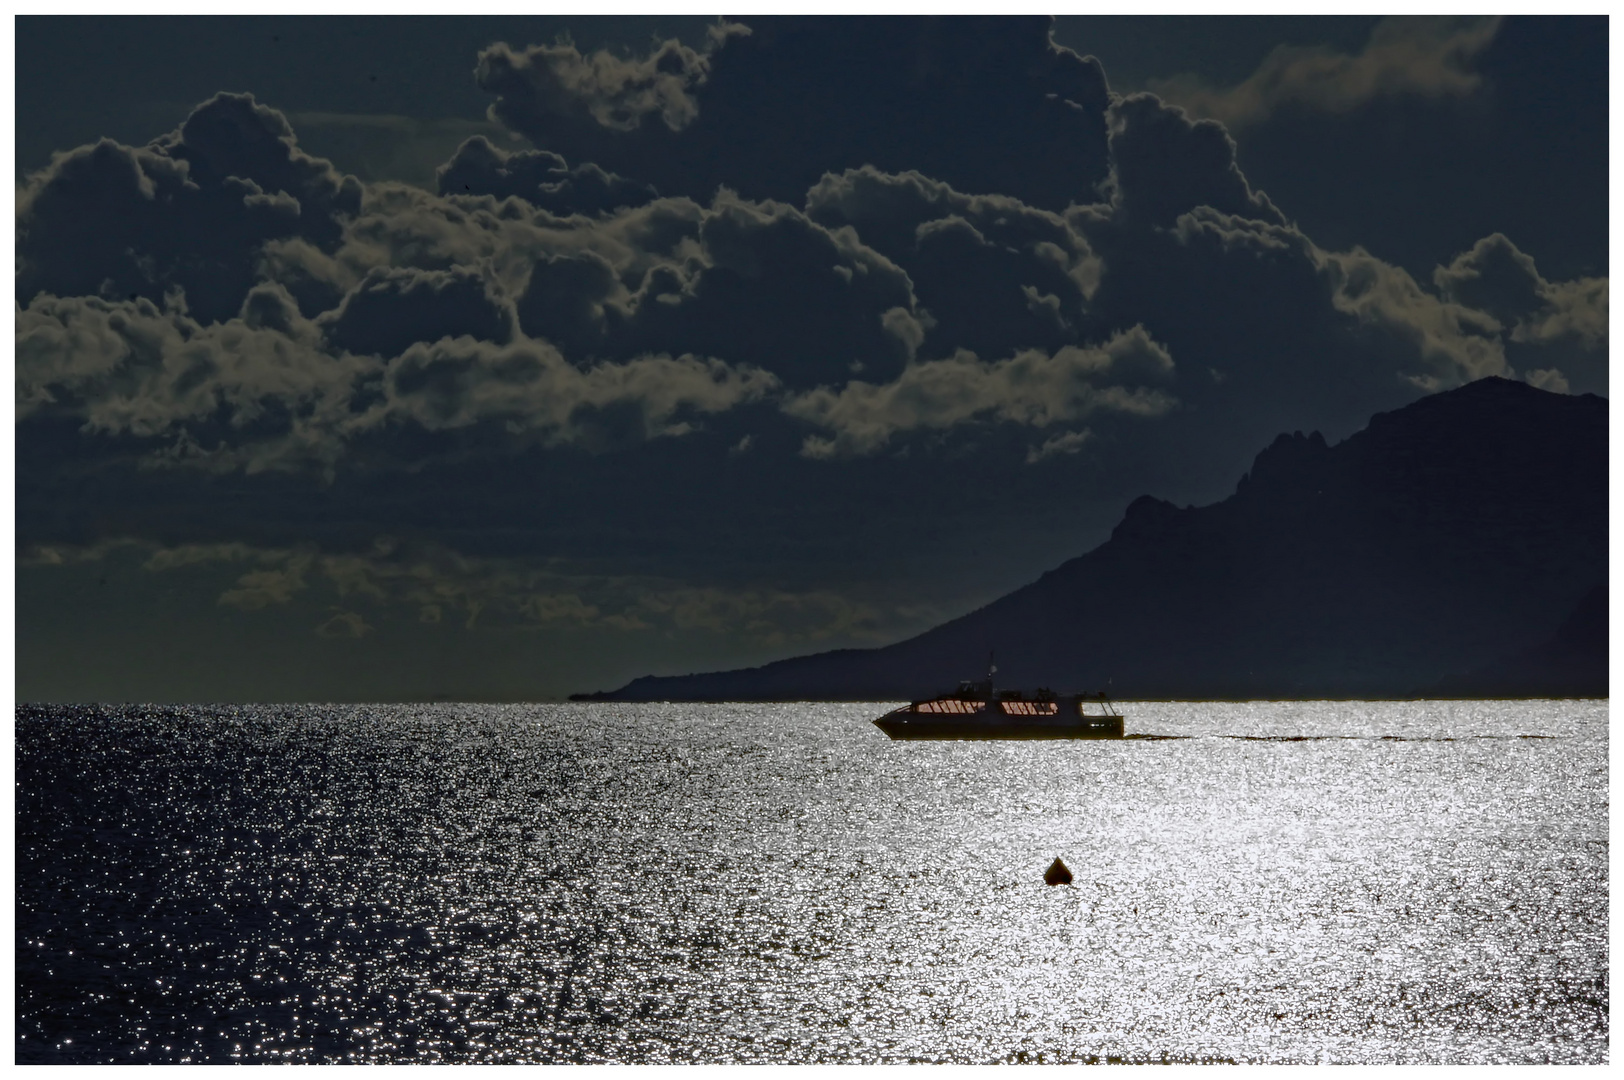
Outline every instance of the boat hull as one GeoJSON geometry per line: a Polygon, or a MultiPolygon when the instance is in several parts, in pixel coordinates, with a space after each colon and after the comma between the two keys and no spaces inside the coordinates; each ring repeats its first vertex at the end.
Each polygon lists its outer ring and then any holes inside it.
{"type": "Polygon", "coordinates": [[[1123,719],[1119,717],[1093,717],[1047,720],[1024,717],[1012,717],[980,713],[967,716],[938,716],[899,710],[873,722],[892,740],[1035,740],[1120,739],[1124,737],[1123,719]]]}

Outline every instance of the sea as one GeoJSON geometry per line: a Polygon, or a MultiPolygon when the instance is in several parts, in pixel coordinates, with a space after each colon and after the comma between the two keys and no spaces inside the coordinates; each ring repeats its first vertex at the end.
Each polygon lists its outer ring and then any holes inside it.
{"type": "Polygon", "coordinates": [[[890,742],[871,723],[885,704],[19,706],[15,726],[15,1059],[20,1063],[1046,1063],[1087,1062],[1606,1063],[1609,1055],[1607,701],[1127,703],[1128,740],[1087,742],[890,742]],[[1074,873],[1071,884],[1046,886],[1043,873],[1058,856],[1074,873]]]}

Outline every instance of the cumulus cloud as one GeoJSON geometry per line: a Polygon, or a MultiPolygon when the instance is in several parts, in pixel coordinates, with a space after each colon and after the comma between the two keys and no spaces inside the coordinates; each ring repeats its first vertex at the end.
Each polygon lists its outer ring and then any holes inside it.
{"type": "Polygon", "coordinates": [[[1408,96],[1435,98],[1463,97],[1478,91],[1482,78],[1472,69],[1476,59],[1493,40],[1501,21],[1499,17],[1388,17],[1376,26],[1364,50],[1353,57],[1324,47],[1279,46],[1269,54],[1260,67],[1240,85],[1219,89],[1192,75],[1149,81],[1150,89],[1196,116],[1218,120],[1233,130],[1263,122],[1276,112],[1288,109],[1327,113],[1347,113],[1375,99],[1408,96]]]}
{"type": "Polygon", "coordinates": [[[1544,304],[1541,294],[1542,281],[1532,258],[1523,253],[1502,234],[1497,233],[1478,241],[1470,251],[1462,253],[1447,267],[1440,266],[1434,271],[1433,278],[1440,291],[1451,299],[1483,310],[1509,325],[1526,318],[1544,304]]]}
{"type": "Polygon", "coordinates": [[[1432,391],[1490,375],[1509,375],[1498,323],[1488,314],[1442,300],[1424,291],[1408,273],[1357,249],[1346,253],[1317,253],[1332,284],[1332,300],[1337,310],[1395,334],[1409,344],[1421,365],[1433,370],[1411,376],[1418,386],[1432,391]]]}
{"type": "Polygon", "coordinates": [[[721,356],[770,368],[789,385],[812,385],[845,375],[853,361],[898,371],[906,358],[907,334],[899,338],[897,309],[917,319],[913,282],[903,269],[863,242],[853,229],[823,227],[789,204],[745,200],[723,189],[699,218],[692,258],[652,268],[641,281],[632,316],[608,332],[620,352],[666,347],[721,356]]]}
{"type": "MultiPolygon", "coordinates": [[[[1573,353],[1606,345],[1606,280],[1546,281],[1506,237],[1490,237],[1433,276],[1432,290],[1367,252],[1321,250],[1244,178],[1227,132],[1148,95],[1091,98],[1090,66],[1048,43],[1046,24],[1006,23],[978,49],[959,24],[925,21],[877,29],[881,45],[957,57],[1022,101],[1037,81],[1073,78],[1071,106],[1097,109],[1109,152],[1101,185],[1061,213],[1007,193],[974,193],[915,168],[890,173],[871,163],[823,174],[792,202],[752,198],[726,187],[697,199],[671,195],[549,151],[504,152],[482,138],[466,141],[441,172],[440,194],[392,183],[362,184],[301,151],[286,117],[244,95],[216,95],[172,133],[139,150],[106,142],[65,154],[26,184],[19,202],[18,418],[75,418],[89,435],[146,441],[150,463],[193,463],[218,471],[317,468],[330,478],[359,441],[407,432],[487,431],[486,447],[575,445],[602,451],[696,431],[702,420],[765,401],[818,428],[802,452],[839,457],[870,454],[902,435],[991,422],[1047,427],[1098,409],[1151,419],[1177,400],[1196,408],[1268,382],[1307,390],[1328,375],[1380,402],[1399,379],[1429,389],[1515,369],[1573,378],[1573,353]],[[1121,357],[1100,368],[1125,328],[1209,379],[1124,381],[1121,357]],[[1019,53],[1039,75],[995,75],[983,63],[1019,53]]],[[[690,94],[710,93],[734,56],[737,80],[766,56],[826,63],[824,31],[792,21],[746,37],[721,35],[706,54],[660,53],[690,94]]],[[[535,52],[527,63],[566,68],[588,60],[562,45],[535,52]]],[[[700,138],[697,119],[670,138],[700,138]]]]}
{"type": "MultiPolygon", "coordinates": [[[[648,117],[658,116],[668,130],[678,131],[694,120],[699,110],[693,92],[707,80],[710,68],[709,51],[695,50],[674,39],[661,43],[646,57],[627,58],[602,50],[584,55],[569,40],[517,50],[500,42],[480,53],[475,75],[478,85],[498,98],[491,108],[492,116],[519,130],[545,128],[549,120],[585,120],[615,131],[636,131],[648,117]]],[[[712,31],[709,44],[714,47],[749,30],[737,24],[719,23],[712,31]]]]}
{"type": "Polygon", "coordinates": [[[346,638],[359,639],[376,629],[366,622],[363,616],[356,612],[333,608],[335,614],[315,628],[315,633],[319,636],[327,638],[346,638]]]}
{"type": "Polygon", "coordinates": [[[290,126],[298,131],[301,144],[314,156],[329,158],[339,170],[352,174],[364,182],[398,181],[435,191],[438,171],[465,141],[483,136],[500,140],[513,138],[503,126],[487,119],[473,120],[460,117],[420,117],[383,113],[354,113],[302,110],[286,112],[290,126]]]}
{"type": "MultiPolygon", "coordinates": [[[[18,567],[67,567],[102,561],[117,552],[130,548],[140,547],[143,543],[139,538],[129,536],[103,537],[89,544],[67,543],[35,544],[18,547],[17,561],[18,567]]],[[[247,545],[242,545],[242,551],[247,552],[247,545]]]]}
{"type": "Polygon", "coordinates": [[[1056,455],[1067,455],[1079,453],[1081,448],[1092,436],[1092,432],[1088,428],[1077,431],[1063,432],[1049,438],[1040,445],[1034,445],[1029,450],[1025,462],[1030,465],[1056,455]]]}
{"type": "Polygon", "coordinates": [[[1568,381],[1561,371],[1554,369],[1534,369],[1525,373],[1525,381],[1538,388],[1555,393],[1567,393],[1571,390],[1568,381]]]}
{"type": "Polygon", "coordinates": [[[450,159],[436,171],[437,190],[443,195],[492,195],[499,199],[515,196],[560,217],[579,213],[593,215],[620,208],[645,205],[659,196],[651,186],[611,174],[590,162],[570,168],[563,157],[549,151],[506,152],[482,136],[475,136],[462,143],[450,159]]]}
{"type": "MultiPolygon", "coordinates": [[[[253,561],[271,562],[278,561],[283,557],[283,552],[259,550],[243,542],[207,543],[190,543],[150,549],[142,568],[151,571],[159,571],[224,562],[231,563],[253,561]]],[[[134,538],[121,538],[116,542],[125,545],[140,545],[134,538]]],[[[102,558],[104,554],[97,554],[95,558],[102,558]]]]}
{"type": "Polygon", "coordinates": [[[1033,207],[1004,195],[967,195],[915,171],[892,175],[868,167],[827,175],[806,194],[806,215],[826,227],[850,229],[906,272],[930,324],[906,331],[916,353],[925,342],[986,353],[1018,345],[1053,349],[1078,340],[1074,331],[1099,283],[1103,265],[1080,230],[1060,214],[1033,207]]]}
{"type": "Polygon", "coordinates": [[[746,197],[796,201],[823,173],[872,165],[890,173],[916,168],[963,191],[1007,194],[1056,211],[1088,197],[1106,169],[1104,112],[1109,94],[1100,64],[1052,43],[1049,18],[893,18],[864,20],[858,41],[848,20],[817,18],[752,18],[719,27],[704,52],[668,40],[646,57],[624,58],[602,51],[585,57],[569,46],[534,47],[521,53],[501,44],[481,54],[477,78],[496,99],[491,115],[546,149],[649,183],[665,194],[707,199],[718,186],[730,186],[746,197]],[[885,124],[873,123],[876,103],[884,103],[885,124]]]}
{"type": "Polygon", "coordinates": [[[147,300],[114,304],[98,299],[41,296],[17,314],[17,404],[19,418],[45,413],[82,418],[86,432],[163,440],[159,461],[205,465],[215,470],[293,468],[315,463],[330,469],[355,438],[407,423],[432,432],[492,423],[516,436],[531,432],[547,443],[576,442],[600,448],[689,431],[681,415],[714,413],[761,398],[779,385],[771,374],[710,359],[653,355],[577,368],[545,341],[492,342],[465,335],[415,342],[387,361],[328,348],[317,327],[300,317],[290,298],[274,284],[251,292],[243,316],[205,327],[178,310],[160,311],[147,300]],[[603,433],[609,416],[618,418],[614,439],[603,433]]]}
{"type": "Polygon", "coordinates": [[[288,603],[296,593],[302,592],[307,587],[304,575],[309,568],[312,558],[309,554],[301,552],[292,555],[284,564],[272,569],[254,570],[246,572],[239,578],[235,587],[224,592],[218,598],[219,604],[247,611],[257,611],[268,606],[288,603]]]}
{"type": "Polygon", "coordinates": [[[702,204],[683,198],[659,199],[592,217],[561,218],[517,199],[464,196],[436,197],[411,189],[381,186],[369,196],[341,246],[329,254],[289,243],[270,249],[266,272],[313,297],[325,288],[331,307],[367,273],[386,267],[436,271],[477,267],[493,298],[510,295],[523,333],[552,342],[575,361],[632,357],[653,352],[705,354],[772,369],[785,383],[814,385],[846,370],[853,361],[899,369],[908,352],[895,309],[924,325],[908,274],[848,228],[821,225],[790,204],[750,201],[724,189],[702,204]]]}
{"type": "Polygon", "coordinates": [[[1184,212],[1203,207],[1233,216],[1282,224],[1285,218],[1264,193],[1252,190],[1235,160],[1235,143],[1223,126],[1210,120],[1190,120],[1179,108],[1170,108],[1152,94],[1133,94],[1114,103],[1111,112],[1111,201],[1114,212],[1153,226],[1170,226],[1184,212]]]}
{"type": "Polygon", "coordinates": [[[1518,322],[1511,339],[1519,342],[1548,343],[1572,340],[1588,350],[1605,351],[1608,340],[1608,314],[1609,288],[1607,278],[1581,278],[1565,282],[1542,282],[1541,293],[1546,302],[1545,308],[1532,319],[1518,322]]]}
{"type": "Polygon", "coordinates": [[[1608,338],[1608,279],[1586,278],[1556,284],[1543,278],[1532,259],[1501,233],[1495,233],[1478,241],[1471,250],[1460,254],[1449,266],[1436,268],[1432,277],[1441,294],[1453,301],[1484,311],[1511,329],[1511,340],[1519,342],[1555,342],[1566,338],[1589,349],[1604,347],[1608,338]]]}
{"type": "Polygon", "coordinates": [[[662,577],[593,574],[511,558],[473,558],[437,544],[407,543],[380,536],[366,552],[325,552],[309,546],[282,549],[235,542],[164,546],[127,537],[91,545],[59,545],[31,549],[29,566],[83,565],[105,559],[115,550],[132,547],[145,551],[144,570],[156,574],[175,574],[203,567],[246,568],[217,598],[218,605],[250,613],[289,606],[305,599],[329,615],[310,628],[317,636],[358,639],[374,632],[376,623],[404,613],[420,623],[438,624],[454,613],[465,630],[487,624],[521,629],[560,626],[662,634],[751,635],[768,644],[821,641],[834,637],[873,637],[887,614],[870,599],[853,598],[832,590],[694,584],[662,577]]]}
{"type": "Polygon", "coordinates": [[[1095,325],[1142,323],[1168,345],[1186,369],[1212,372],[1208,386],[1183,382],[1179,393],[1193,406],[1270,386],[1270,394],[1288,393],[1301,407],[1346,409],[1351,416],[1390,405],[1397,384],[1436,390],[1488,375],[1510,373],[1501,325],[1490,313],[1425,288],[1406,272],[1357,248],[1343,252],[1324,250],[1285,217],[1265,194],[1250,187],[1235,161],[1235,144],[1217,122],[1191,120],[1180,110],[1144,93],[1120,100],[1112,109],[1112,175],[1105,188],[1109,202],[1068,209],[1066,217],[1086,239],[1104,267],[1088,313],[1095,325]]]}
{"type": "Polygon", "coordinates": [[[219,94],[196,108],[179,129],[140,149],[105,140],[55,156],[50,167],[28,178],[18,193],[16,297],[24,304],[42,291],[60,296],[142,297],[156,302],[174,290],[183,290],[189,309],[207,322],[235,315],[247,290],[255,283],[255,265],[266,242],[297,239],[325,251],[339,240],[345,219],[359,211],[362,184],[299,150],[285,116],[245,95],[219,94]]]}
{"type": "MultiPolygon", "coordinates": [[[[66,154],[27,183],[19,203],[18,418],[76,417],[88,434],[148,441],[150,463],[192,463],[218,471],[317,468],[330,477],[360,439],[480,428],[511,447],[572,444],[600,451],[693,432],[703,418],[782,397],[782,412],[826,430],[803,441],[804,454],[843,457],[873,453],[904,433],[991,422],[1046,426],[1101,408],[1147,418],[1245,384],[1225,381],[1248,364],[1280,385],[1314,381],[1281,365],[1282,349],[1309,350],[1342,384],[1442,386],[1510,370],[1507,348],[1529,351],[1515,366],[1572,377],[1571,351],[1606,344],[1606,280],[1546,281],[1505,237],[1489,237],[1434,276],[1433,291],[1368,253],[1322,251],[1243,177],[1226,131],[1142,93],[1099,108],[1109,136],[1109,170],[1095,200],[1056,213],[1009,194],[972,194],[915,169],[890,174],[871,164],[822,175],[796,205],[720,189],[703,200],[667,196],[547,151],[504,152],[483,139],[468,140],[441,172],[441,195],[397,184],[361,184],[302,152],[284,116],[244,95],[216,95],[173,133],[140,150],[106,142],[66,154]],[[1126,326],[1213,379],[1132,384],[1093,365],[1126,326]],[[213,229],[229,240],[212,263],[176,241],[213,229]]],[[[766,53],[821,42],[816,33],[790,23],[766,53]]],[[[1037,49],[1035,36],[1010,31],[997,48],[1037,49]]],[[[940,29],[942,49],[967,49],[957,30],[940,29]]],[[[936,24],[908,23],[891,45],[936,24]]]]}
{"type": "MultiPolygon", "coordinates": [[[[436,545],[407,545],[382,536],[365,552],[321,552],[312,547],[280,548],[234,543],[149,546],[150,553],[142,565],[150,572],[165,573],[202,565],[250,565],[218,599],[218,604],[249,612],[288,604],[303,593],[332,596],[347,602],[325,608],[336,613],[314,629],[320,635],[360,637],[373,629],[353,607],[358,600],[377,605],[381,612],[395,605],[418,612],[421,622],[439,622],[446,611],[460,611],[466,627],[472,627],[483,612],[522,625],[563,623],[645,629],[634,616],[601,610],[576,595],[582,588],[594,586],[592,580],[571,578],[511,560],[472,559],[436,545]]],[[[74,547],[61,549],[73,557],[74,547]]]]}
{"type": "Polygon", "coordinates": [[[410,267],[374,267],[343,299],[337,308],[318,319],[333,346],[343,351],[387,357],[396,356],[415,343],[465,336],[501,344],[511,341],[517,329],[513,306],[484,267],[456,266],[448,270],[422,270],[410,267]]]}
{"type": "Polygon", "coordinates": [[[85,432],[157,440],[171,459],[205,461],[217,467],[256,470],[291,461],[331,461],[337,451],[335,439],[350,421],[353,387],[381,369],[373,360],[323,351],[319,330],[301,316],[288,294],[273,283],[251,289],[239,316],[206,326],[174,307],[161,310],[148,300],[111,302],[94,297],[39,296],[16,313],[18,420],[36,415],[67,416],[82,420],[85,432]]]}
{"type": "Polygon", "coordinates": [[[413,345],[387,367],[382,384],[382,399],[355,422],[359,431],[408,420],[430,431],[460,428],[483,422],[499,423],[510,433],[536,432],[547,444],[578,442],[602,448],[684,433],[691,428],[678,415],[718,413],[763,397],[778,386],[777,378],[756,368],[731,366],[715,359],[650,355],[617,364],[601,363],[583,370],[570,364],[549,344],[527,340],[511,346],[495,346],[465,338],[413,345]]]}
{"type": "Polygon", "coordinates": [[[1065,347],[1051,354],[1027,350],[1005,360],[987,363],[964,350],[947,359],[911,364],[892,382],[880,385],[854,380],[838,391],[825,387],[786,399],[784,412],[834,432],[833,437],[809,436],[803,445],[803,455],[821,458],[869,454],[884,448],[895,433],[919,429],[943,429],[983,416],[1039,428],[1102,410],[1158,417],[1173,407],[1177,400],[1144,381],[1165,379],[1173,370],[1172,356],[1137,325],[1096,347],[1065,347]]]}

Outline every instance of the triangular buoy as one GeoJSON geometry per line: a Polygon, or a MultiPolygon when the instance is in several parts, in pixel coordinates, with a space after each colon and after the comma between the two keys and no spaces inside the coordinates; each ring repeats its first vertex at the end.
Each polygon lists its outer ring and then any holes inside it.
{"type": "Polygon", "coordinates": [[[1070,884],[1073,880],[1072,874],[1061,858],[1057,857],[1044,874],[1044,880],[1046,884],[1051,885],[1070,884]]]}

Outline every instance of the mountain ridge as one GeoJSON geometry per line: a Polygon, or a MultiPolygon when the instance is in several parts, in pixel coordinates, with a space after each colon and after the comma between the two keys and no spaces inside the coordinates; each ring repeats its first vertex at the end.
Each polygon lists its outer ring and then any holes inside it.
{"type": "Polygon", "coordinates": [[[1567,688],[1580,697],[1605,687],[1605,619],[1586,618],[1559,634],[1607,579],[1607,401],[1594,395],[1560,395],[1491,377],[1373,416],[1365,428],[1331,447],[1318,432],[1282,433],[1260,452],[1227,499],[1183,510],[1149,494],[1132,501],[1108,540],[995,601],[906,640],[878,648],[832,650],[735,671],[637,678],[618,690],[574,696],[583,700],[892,700],[919,697],[980,674],[993,650],[1006,685],[1110,690],[1124,699],[1407,698],[1434,692],[1457,696],[1524,696],[1567,688]],[[1517,662],[1541,669],[1519,680],[1517,662]]]}

